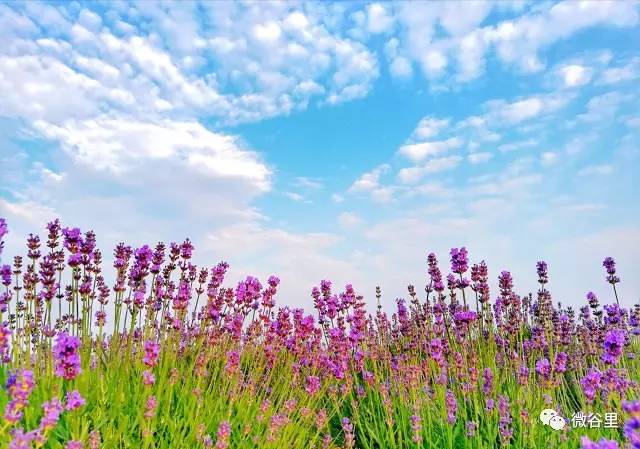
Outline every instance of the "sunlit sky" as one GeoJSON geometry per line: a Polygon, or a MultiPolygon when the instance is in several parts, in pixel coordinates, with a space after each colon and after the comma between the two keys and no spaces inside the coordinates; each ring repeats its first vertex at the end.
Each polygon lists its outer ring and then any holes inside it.
{"type": "Polygon", "coordinates": [[[552,294],[565,304],[581,305],[586,292],[594,289],[605,303],[612,299],[601,262],[609,254],[618,260],[622,301],[626,306],[640,299],[640,181],[640,5],[639,1],[318,3],[293,2],[47,3],[0,2],[0,212],[11,228],[2,262],[22,251],[28,232],[42,233],[45,223],[58,216],[65,225],[95,230],[105,254],[120,240],[135,245],[192,238],[197,261],[211,266],[223,259],[231,264],[229,283],[251,273],[264,280],[272,272],[283,278],[278,302],[294,306],[310,306],[309,291],[323,279],[352,284],[372,302],[375,285],[380,285],[389,308],[410,282],[422,290],[426,281],[426,255],[433,250],[447,267],[449,247],[466,246],[473,262],[486,259],[493,279],[504,268],[512,271],[521,294],[535,288],[535,261],[549,262],[552,294]]]}

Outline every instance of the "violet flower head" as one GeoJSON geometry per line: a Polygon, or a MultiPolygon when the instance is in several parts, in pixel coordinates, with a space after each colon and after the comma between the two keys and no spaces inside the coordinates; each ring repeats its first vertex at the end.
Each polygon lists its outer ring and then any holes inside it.
{"type": "MultiPolygon", "coordinates": [[[[8,324],[2,323],[0,325],[0,364],[4,359],[5,355],[9,353],[12,332],[8,324]]],[[[0,311],[4,312],[5,311],[0,307],[0,311]]],[[[0,304],[1,306],[5,304],[0,304]]]]}
{"type": "Polygon", "coordinates": [[[544,379],[548,379],[551,373],[551,365],[548,359],[546,358],[542,358],[536,362],[536,367],[535,367],[537,374],[544,378],[544,379]]]}
{"type": "Polygon", "coordinates": [[[0,254],[1,256],[4,246],[4,236],[8,234],[8,227],[5,218],[0,217],[0,254]]]}
{"type": "Polygon", "coordinates": [[[152,395],[147,398],[145,406],[144,418],[148,420],[153,418],[155,416],[155,412],[157,407],[157,400],[155,396],[152,395]]]}
{"type": "Polygon", "coordinates": [[[635,400],[633,401],[623,401],[622,406],[624,412],[634,417],[640,418],[640,400],[635,400]]]}
{"type": "Polygon", "coordinates": [[[160,349],[160,345],[156,342],[152,340],[147,340],[144,344],[144,352],[143,363],[149,367],[153,367],[157,365],[160,349]]]}
{"type": "Polygon", "coordinates": [[[77,337],[72,336],[65,332],[58,334],[56,342],[53,348],[53,354],[55,366],[55,376],[62,377],[67,380],[72,380],[81,372],[80,361],[80,357],[78,353],[78,349],[80,345],[80,341],[77,337]]]}
{"type": "Polygon", "coordinates": [[[450,250],[451,262],[451,268],[454,273],[461,274],[465,273],[468,269],[468,255],[467,251],[465,247],[459,248],[453,248],[450,250]]]}
{"type": "Polygon", "coordinates": [[[0,267],[0,278],[3,285],[7,287],[11,285],[12,279],[12,273],[11,266],[6,264],[1,266],[0,267]]]}
{"type": "Polygon", "coordinates": [[[150,370],[146,370],[142,372],[143,381],[143,385],[147,386],[151,386],[155,384],[155,377],[152,372],[148,371],[150,370]]]}
{"type": "Polygon", "coordinates": [[[476,312],[466,310],[461,310],[454,313],[454,321],[458,324],[468,324],[476,320],[477,316],[476,312]]]}
{"type": "Polygon", "coordinates": [[[216,449],[227,449],[229,446],[229,441],[231,434],[231,427],[229,421],[224,421],[220,423],[218,428],[217,433],[216,449]]]}
{"type": "Polygon", "coordinates": [[[513,279],[509,271],[502,271],[499,276],[499,286],[501,294],[504,298],[509,297],[512,291],[513,285],[513,279]]]}
{"type": "Polygon", "coordinates": [[[77,253],[79,251],[81,242],[82,242],[81,231],[78,227],[74,228],[65,228],[62,230],[63,240],[63,246],[73,254],[77,253]]]}
{"type": "Polygon", "coordinates": [[[588,292],[586,296],[590,308],[594,309],[598,308],[599,304],[597,296],[592,292],[588,292]]]}
{"type": "Polygon", "coordinates": [[[544,261],[538,261],[536,264],[537,271],[538,277],[538,282],[543,285],[547,283],[548,281],[548,266],[546,262],[544,261]]]}
{"type": "Polygon", "coordinates": [[[626,422],[623,429],[623,433],[625,437],[629,443],[629,448],[634,449],[640,449],[640,416],[632,416],[626,422]]]}
{"type": "Polygon", "coordinates": [[[619,446],[617,442],[613,440],[608,440],[603,438],[597,442],[592,441],[586,436],[581,437],[581,444],[580,449],[619,449],[619,446]]]}
{"type": "Polygon", "coordinates": [[[499,425],[499,432],[503,440],[506,441],[510,440],[513,435],[513,430],[511,426],[512,420],[510,412],[510,406],[508,397],[504,395],[500,395],[498,399],[499,425]]]}
{"type": "Polygon", "coordinates": [[[69,440],[65,446],[65,449],[83,449],[84,446],[82,441],[78,440],[69,440]]]}
{"type": "Polygon", "coordinates": [[[493,389],[493,382],[494,378],[493,373],[490,368],[485,368],[483,372],[483,392],[485,395],[489,395],[493,389]]]}
{"type": "Polygon", "coordinates": [[[430,253],[427,258],[428,266],[428,273],[430,277],[431,282],[431,286],[436,292],[441,292],[445,289],[444,285],[441,272],[438,266],[436,255],[434,253],[430,253]]]}
{"type": "Polygon", "coordinates": [[[313,395],[319,391],[320,387],[320,378],[316,376],[308,376],[306,379],[306,383],[305,388],[306,392],[310,395],[313,395]]]}
{"type": "Polygon", "coordinates": [[[607,272],[607,276],[606,280],[611,284],[615,284],[620,282],[620,278],[616,274],[616,265],[615,261],[612,257],[608,257],[604,259],[603,264],[607,272]]]}
{"type": "Polygon", "coordinates": [[[8,377],[6,385],[6,389],[10,399],[5,408],[4,419],[8,422],[14,424],[22,419],[24,409],[28,403],[28,399],[34,388],[35,384],[32,371],[22,369],[15,372],[11,372],[8,377]]]}
{"type": "Polygon", "coordinates": [[[81,407],[85,404],[85,400],[77,390],[67,393],[65,400],[65,409],[68,411],[72,411],[77,409],[81,407]]]}
{"type": "Polygon", "coordinates": [[[583,392],[587,398],[588,402],[593,402],[599,390],[600,392],[603,375],[601,371],[594,367],[590,368],[585,376],[580,382],[583,392]]]}
{"type": "Polygon", "coordinates": [[[445,397],[445,404],[447,412],[447,422],[452,425],[455,423],[458,405],[454,394],[451,390],[447,390],[445,397]]]}
{"type": "Polygon", "coordinates": [[[554,363],[554,371],[558,373],[563,373],[566,371],[567,367],[568,356],[565,352],[561,351],[556,354],[556,357],[554,363]]]}
{"type": "Polygon", "coordinates": [[[604,351],[602,355],[602,360],[607,364],[616,364],[623,353],[624,345],[626,341],[626,336],[624,331],[620,329],[612,329],[605,334],[604,343],[604,351]]]}
{"type": "Polygon", "coordinates": [[[88,442],[89,449],[100,449],[101,441],[101,436],[100,432],[96,430],[93,430],[89,433],[88,442]]]}
{"type": "Polygon", "coordinates": [[[48,431],[53,429],[57,425],[60,416],[64,410],[64,406],[56,396],[50,401],[48,401],[43,404],[43,409],[44,413],[41,419],[39,427],[39,433],[44,434],[48,431]]]}
{"type": "Polygon", "coordinates": [[[344,431],[345,448],[352,449],[355,445],[355,440],[354,429],[353,425],[348,417],[344,417],[341,422],[343,433],[344,431]]]}
{"type": "Polygon", "coordinates": [[[11,431],[12,440],[9,444],[8,449],[32,449],[32,442],[35,440],[36,436],[35,432],[24,432],[24,430],[20,428],[17,428],[11,431]]]}

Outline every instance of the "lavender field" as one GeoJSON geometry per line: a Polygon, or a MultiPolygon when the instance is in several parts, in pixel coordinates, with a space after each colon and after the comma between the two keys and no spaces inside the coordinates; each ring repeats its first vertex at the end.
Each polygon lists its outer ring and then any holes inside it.
{"type": "MultiPolygon", "coordinates": [[[[446,263],[430,253],[426,258],[424,286],[408,286],[407,299],[397,299],[394,314],[385,313],[381,304],[387,300],[379,293],[377,310],[369,310],[353,285],[337,286],[325,279],[310,290],[316,310],[293,309],[275,304],[280,281],[275,275],[262,281],[250,276],[236,286],[225,286],[226,263],[202,267],[191,264],[195,244],[184,242],[134,248],[121,243],[113,251],[114,267],[104,267],[94,232],[63,226],[55,219],[41,236],[30,234],[23,254],[0,266],[2,278],[0,350],[2,355],[0,406],[3,410],[1,444],[12,449],[41,448],[363,448],[563,448],[604,449],[640,447],[639,361],[640,306],[625,307],[627,298],[619,298],[615,287],[620,281],[613,258],[603,259],[603,281],[611,284],[611,296],[602,299],[588,292],[579,311],[554,305],[545,261],[536,262],[539,291],[522,296],[508,271],[492,272],[483,261],[473,264],[465,248],[453,248],[446,263]],[[498,277],[499,291],[490,291],[489,278],[498,277]],[[551,419],[546,426],[539,417],[546,408],[551,419]]],[[[0,219],[0,237],[7,235],[9,224],[0,219]]]]}

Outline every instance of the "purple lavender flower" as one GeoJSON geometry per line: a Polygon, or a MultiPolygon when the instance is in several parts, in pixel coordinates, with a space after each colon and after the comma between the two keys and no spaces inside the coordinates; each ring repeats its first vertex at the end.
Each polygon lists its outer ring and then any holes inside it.
{"type": "Polygon", "coordinates": [[[466,432],[465,431],[466,436],[471,438],[471,437],[475,436],[478,426],[477,422],[472,421],[468,421],[465,426],[466,432]]]}
{"type": "Polygon", "coordinates": [[[640,417],[635,416],[626,421],[623,429],[623,433],[629,444],[631,449],[640,449],[640,417]]]}
{"type": "Polygon", "coordinates": [[[455,396],[451,390],[447,390],[445,397],[445,404],[447,412],[447,419],[448,423],[453,425],[456,420],[456,415],[458,406],[455,396]]]}
{"type": "Polygon", "coordinates": [[[227,352],[227,360],[225,366],[225,371],[232,373],[237,371],[239,367],[240,363],[240,355],[238,351],[234,350],[227,352]]]}
{"type": "Polygon", "coordinates": [[[0,361],[4,361],[8,353],[9,353],[11,336],[12,334],[11,330],[7,324],[1,322],[0,327],[0,361]]]}
{"type": "Polygon", "coordinates": [[[155,377],[152,372],[148,371],[150,370],[145,370],[142,375],[143,377],[143,384],[146,386],[150,386],[155,384],[155,377]]]}
{"type": "Polygon", "coordinates": [[[227,449],[229,446],[229,441],[231,433],[231,427],[229,421],[222,421],[218,427],[217,434],[216,449],[227,449]]]}
{"type": "Polygon", "coordinates": [[[538,277],[538,282],[542,285],[546,284],[548,281],[548,267],[546,262],[544,261],[539,261],[536,265],[538,277]]]}
{"type": "Polygon", "coordinates": [[[607,332],[604,339],[604,352],[602,355],[602,360],[607,364],[616,364],[623,353],[624,345],[626,341],[626,336],[624,331],[619,329],[614,329],[607,332]]]}
{"type": "Polygon", "coordinates": [[[594,309],[598,308],[599,304],[597,297],[594,292],[588,292],[586,296],[588,302],[590,307],[594,309]]]}
{"type": "Polygon", "coordinates": [[[9,444],[8,449],[32,449],[32,443],[36,436],[35,432],[24,432],[24,430],[20,428],[17,428],[11,431],[12,439],[9,444]]]}
{"type": "Polygon", "coordinates": [[[60,415],[63,413],[64,409],[63,405],[58,398],[54,397],[51,401],[48,401],[43,404],[43,409],[44,413],[41,419],[39,427],[39,433],[43,435],[48,431],[53,429],[57,424],[59,420],[60,415]]]}
{"type": "Polygon", "coordinates": [[[344,417],[341,422],[345,440],[345,448],[350,449],[354,447],[355,443],[355,438],[354,434],[353,425],[348,417],[344,417]]]}
{"type": "Polygon", "coordinates": [[[502,271],[499,276],[498,281],[499,279],[499,286],[502,298],[509,298],[512,292],[513,284],[513,279],[509,271],[502,271]]]}
{"type": "Polygon", "coordinates": [[[623,411],[631,415],[631,416],[640,418],[640,400],[636,400],[632,401],[623,401],[622,405],[623,411]]]}
{"type": "Polygon", "coordinates": [[[34,388],[35,384],[33,377],[33,371],[21,369],[10,373],[7,380],[6,389],[10,399],[5,408],[4,419],[8,422],[14,424],[18,422],[22,418],[24,409],[28,403],[28,399],[34,388]]]}
{"type": "Polygon", "coordinates": [[[601,384],[603,376],[602,372],[596,368],[592,366],[588,371],[584,378],[580,381],[582,389],[588,401],[589,402],[593,402],[598,392],[601,388],[601,384]]]}
{"type": "Polygon", "coordinates": [[[562,352],[557,353],[556,356],[554,363],[554,371],[557,373],[563,373],[565,372],[567,367],[568,355],[564,352],[560,351],[562,352]]]}
{"type": "Polygon", "coordinates": [[[476,320],[477,319],[477,315],[475,312],[466,310],[461,310],[454,313],[454,321],[458,324],[468,324],[476,320]]]}
{"type": "Polygon", "coordinates": [[[155,416],[155,412],[157,407],[157,400],[155,396],[151,395],[147,398],[145,406],[144,418],[148,420],[153,418],[155,416]]]}
{"type": "Polygon", "coordinates": [[[310,395],[313,395],[319,391],[320,387],[320,378],[316,376],[308,376],[306,379],[306,384],[305,388],[306,392],[310,395]]]}
{"type": "Polygon", "coordinates": [[[53,348],[53,353],[55,365],[55,372],[56,376],[62,377],[68,380],[72,380],[81,372],[80,361],[80,357],[78,353],[80,342],[78,338],[70,335],[65,332],[61,332],[58,336],[55,344],[53,348]]]}
{"type": "Polygon", "coordinates": [[[430,287],[437,292],[442,292],[445,288],[443,283],[442,276],[441,272],[438,266],[436,255],[434,253],[430,253],[427,258],[428,264],[428,273],[430,277],[431,283],[430,287]]]}
{"type": "Polygon", "coordinates": [[[65,449],[83,449],[84,446],[82,441],[76,440],[71,440],[70,442],[69,440],[65,446],[65,449]]]}
{"type": "Polygon", "coordinates": [[[453,248],[450,250],[451,262],[451,268],[454,273],[461,274],[465,273],[468,269],[468,255],[467,251],[465,247],[458,248],[453,248]]]}
{"type": "Polygon", "coordinates": [[[510,412],[510,406],[508,397],[504,395],[500,395],[498,398],[499,427],[499,431],[502,439],[506,441],[510,440],[513,435],[513,430],[511,426],[512,420],[510,412]]]}
{"type": "Polygon", "coordinates": [[[89,449],[100,449],[101,441],[101,436],[100,432],[96,430],[92,430],[89,434],[88,441],[89,449]]]}
{"type": "Polygon", "coordinates": [[[412,441],[416,443],[420,443],[421,439],[420,434],[420,432],[422,428],[421,421],[421,416],[415,414],[410,416],[410,421],[412,432],[412,441]]]}
{"type": "Polygon", "coordinates": [[[488,395],[492,392],[493,388],[493,382],[494,378],[493,373],[490,368],[485,368],[483,372],[483,377],[484,381],[483,386],[483,394],[488,395]]]}
{"type": "Polygon", "coordinates": [[[3,285],[7,287],[11,285],[12,281],[12,273],[11,266],[6,264],[1,266],[0,267],[0,278],[3,285]]]}
{"type": "Polygon", "coordinates": [[[4,237],[8,232],[8,227],[5,218],[0,217],[0,254],[1,256],[4,246],[4,240],[3,242],[4,237]]]}
{"type": "Polygon", "coordinates": [[[65,400],[65,409],[68,411],[72,411],[77,409],[81,407],[85,404],[85,400],[77,390],[67,393],[65,400]]]}
{"type": "Polygon", "coordinates": [[[620,282],[620,278],[616,274],[616,265],[615,261],[612,257],[608,257],[604,259],[603,264],[606,270],[608,275],[606,279],[612,285],[620,282]]]}
{"type": "Polygon", "coordinates": [[[548,359],[544,358],[539,360],[536,363],[536,373],[545,379],[548,379],[551,373],[551,365],[548,359]]]}
{"type": "Polygon", "coordinates": [[[619,446],[617,442],[613,440],[608,440],[603,438],[597,442],[593,442],[586,436],[581,437],[581,449],[619,449],[619,446]]]}
{"type": "Polygon", "coordinates": [[[146,366],[151,367],[155,367],[158,361],[158,357],[160,350],[160,345],[156,342],[152,340],[147,340],[144,344],[144,351],[143,362],[146,366]]]}

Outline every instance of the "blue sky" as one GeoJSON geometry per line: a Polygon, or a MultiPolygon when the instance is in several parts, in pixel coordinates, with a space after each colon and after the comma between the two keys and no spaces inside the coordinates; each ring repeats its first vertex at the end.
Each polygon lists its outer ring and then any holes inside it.
{"type": "Polygon", "coordinates": [[[231,263],[233,281],[246,274],[279,274],[283,280],[280,302],[308,306],[310,288],[326,277],[341,284],[349,281],[371,299],[376,284],[381,284],[388,304],[405,293],[406,284],[424,285],[426,254],[435,250],[447,264],[449,247],[467,245],[473,260],[487,259],[494,279],[501,270],[511,268],[523,293],[535,287],[535,261],[548,260],[557,301],[579,305],[588,289],[609,297],[600,261],[609,254],[619,261],[625,303],[637,302],[640,279],[632,274],[640,262],[640,209],[637,202],[640,159],[640,2],[400,2],[396,3],[214,2],[153,3],[143,2],[0,3],[0,216],[6,216],[11,228],[6,255],[19,251],[28,232],[40,232],[45,222],[59,216],[66,224],[95,229],[103,249],[123,240],[135,244],[192,238],[200,262],[212,265],[223,258],[231,263]]]}

